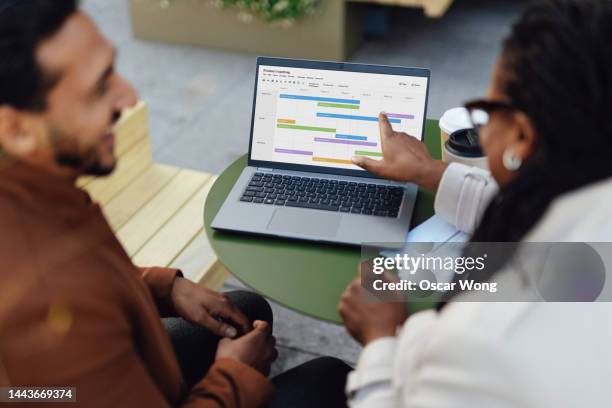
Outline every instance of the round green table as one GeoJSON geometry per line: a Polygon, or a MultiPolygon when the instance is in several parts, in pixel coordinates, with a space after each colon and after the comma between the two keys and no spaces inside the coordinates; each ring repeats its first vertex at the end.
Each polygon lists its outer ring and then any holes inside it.
{"type": "MultiPolygon", "coordinates": [[[[341,322],[336,309],[341,295],[350,281],[356,276],[361,254],[359,248],[354,248],[321,244],[304,241],[287,240],[214,231],[211,227],[212,221],[247,163],[246,154],[228,167],[219,177],[208,194],[204,210],[205,229],[209,240],[220,262],[236,277],[250,287],[267,297],[291,309],[316,318],[334,322],[341,322]]],[[[433,215],[433,204],[434,196],[430,192],[419,190],[411,227],[415,227],[433,215]]],[[[427,120],[425,142],[434,158],[440,158],[440,132],[437,121],[427,120]]]]}

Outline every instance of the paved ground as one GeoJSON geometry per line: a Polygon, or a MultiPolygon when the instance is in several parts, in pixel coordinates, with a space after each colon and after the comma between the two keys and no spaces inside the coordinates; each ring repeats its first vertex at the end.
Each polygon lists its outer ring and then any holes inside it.
{"type": "MultiPolygon", "coordinates": [[[[230,162],[246,152],[249,132],[255,56],[215,50],[143,42],[132,38],[126,0],[84,0],[84,5],[120,50],[119,69],[137,88],[151,110],[152,139],[155,161],[219,174],[230,162]],[[225,119],[228,110],[236,113],[230,122],[225,119]]],[[[356,62],[428,67],[432,69],[432,85],[428,117],[437,118],[447,109],[484,93],[503,37],[525,2],[518,0],[457,0],[446,16],[439,20],[427,20],[419,10],[393,9],[391,15],[391,29],[384,37],[368,39],[352,58],[356,62]]],[[[356,362],[359,348],[339,326],[320,322],[275,305],[275,333],[279,340],[280,358],[273,371],[278,372],[319,355],[333,355],[350,362],[356,362]]],[[[239,282],[231,279],[226,289],[241,287],[239,282]]]]}

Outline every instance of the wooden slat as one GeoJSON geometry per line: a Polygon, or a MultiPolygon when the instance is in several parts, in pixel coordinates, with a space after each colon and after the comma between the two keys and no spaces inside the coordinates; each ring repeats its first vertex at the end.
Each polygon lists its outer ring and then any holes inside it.
{"type": "Polygon", "coordinates": [[[216,258],[211,264],[204,268],[202,270],[193,280],[202,286],[206,287],[210,289],[216,290],[220,289],[231,276],[231,274],[227,268],[216,258]]]}
{"type": "Polygon", "coordinates": [[[186,277],[191,280],[196,281],[200,278],[202,271],[212,265],[216,259],[215,254],[204,232],[200,232],[191,243],[189,243],[186,247],[174,261],[170,266],[181,269],[186,277]]]}
{"type": "Polygon", "coordinates": [[[140,102],[137,106],[125,112],[120,120],[115,127],[116,138],[117,142],[116,149],[116,156],[121,157],[128,151],[138,142],[145,138],[148,138],[149,133],[148,120],[148,109],[144,102],[140,102]]]}
{"type": "Polygon", "coordinates": [[[113,173],[109,177],[95,179],[85,187],[91,196],[93,200],[104,206],[128,185],[138,176],[152,164],[152,150],[148,138],[140,141],[127,152],[118,162],[117,167],[113,173]]]}
{"type": "Polygon", "coordinates": [[[157,194],[179,173],[179,169],[175,167],[153,164],[139,176],[121,192],[106,205],[103,210],[112,228],[116,231],[126,223],[134,215],[150,200],[157,194]]]}
{"type": "Polygon", "coordinates": [[[83,176],[79,178],[78,178],[76,183],[77,187],[82,188],[84,188],[95,179],[95,177],[89,176],[83,176]]]}
{"type": "Polygon", "coordinates": [[[181,209],[184,205],[207,181],[211,176],[204,173],[186,170],[181,170],[179,174],[176,176],[152,199],[122,227],[117,231],[117,236],[129,255],[132,256],[138,252],[151,238],[156,232],[162,228],[175,213],[181,209]]]}
{"type": "Polygon", "coordinates": [[[197,191],[185,204],[155,235],[133,258],[133,262],[137,265],[142,266],[149,266],[153,265],[162,266],[170,265],[174,260],[203,228],[203,218],[202,213],[206,196],[214,183],[214,178],[211,178],[208,182],[197,191]]]}
{"type": "Polygon", "coordinates": [[[123,114],[115,129],[117,139],[116,154],[119,159],[117,168],[111,176],[106,178],[82,177],[76,183],[81,187],[86,187],[93,199],[101,204],[109,222],[135,263],[143,265],[175,266],[181,268],[187,277],[209,288],[219,289],[230,275],[226,268],[218,261],[203,230],[201,211],[205,198],[215,180],[208,174],[153,164],[148,125],[148,110],[145,103],[141,102],[135,107],[123,114]]]}
{"type": "Polygon", "coordinates": [[[231,275],[222,263],[218,261],[216,255],[209,242],[205,232],[201,231],[195,238],[169,266],[180,269],[184,272],[185,277],[205,287],[216,290],[221,288],[225,282],[231,275]]]}

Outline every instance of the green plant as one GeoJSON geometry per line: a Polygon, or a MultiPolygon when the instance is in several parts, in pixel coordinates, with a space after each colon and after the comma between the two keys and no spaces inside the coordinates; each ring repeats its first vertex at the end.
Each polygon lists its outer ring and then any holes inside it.
{"type": "Polygon", "coordinates": [[[318,0],[216,0],[216,4],[220,7],[224,8],[231,7],[238,7],[248,12],[258,15],[266,21],[273,22],[293,23],[300,18],[312,13],[316,7],[318,0]]]}

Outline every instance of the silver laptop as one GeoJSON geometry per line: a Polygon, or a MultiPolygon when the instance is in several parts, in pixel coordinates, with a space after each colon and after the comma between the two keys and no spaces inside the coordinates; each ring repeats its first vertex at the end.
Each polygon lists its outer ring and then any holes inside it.
{"type": "Polygon", "coordinates": [[[212,223],[213,229],[323,242],[357,245],[368,242],[404,242],[411,220],[418,187],[380,179],[352,164],[352,156],[364,156],[379,160],[382,156],[378,118],[379,112],[386,112],[394,129],[423,140],[430,78],[430,71],[426,69],[284,59],[259,57],[257,64],[248,165],[244,170],[212,223]]]}

